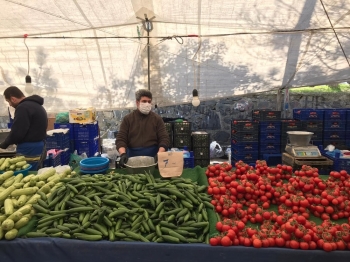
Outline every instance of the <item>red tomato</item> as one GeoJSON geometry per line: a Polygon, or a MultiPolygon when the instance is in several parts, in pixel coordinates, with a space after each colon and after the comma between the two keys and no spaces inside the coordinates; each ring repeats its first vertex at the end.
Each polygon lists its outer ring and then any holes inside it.
{"type": "Polygon", "coordinates": [[[261,240],[256,238],[256,239],[253,240],[253,247],[257,248],[261,248],[262,246],[262,241],[261,240]]]}
{"type": "Polygon", "coordinates": [[[232,241],[231,240],[228,236],[223,236],[225,237],[222,237],[221,241],[221,245],[224,246],[230,246],[232,245],[232,241]]]}
{"type": "Polygon", "coordinates": [[[215,237],[211,237],[213,238],[210,238],[209,242],[211,246],[217,246],[219,244],[219,240],[215,237]]]}

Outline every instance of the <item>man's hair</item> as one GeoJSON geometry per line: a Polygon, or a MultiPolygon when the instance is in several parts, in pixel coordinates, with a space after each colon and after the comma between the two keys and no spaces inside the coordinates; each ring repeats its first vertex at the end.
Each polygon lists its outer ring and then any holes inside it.
{"type": "Polygon", "coordinates": [[[11,98],[9,97],[21,98],[25,97],[23,93],[18,87],[14,86],[11,86],[9,87],[5,90],[3,94],[6,100],[8,100],[11,98]]]}
{"type": "Polygon", "coordinates": [[[136,91],[135,96],[137,101],[140,101],[143,96],[150,98],[152,101],[152,94],[149,90],[145,89],[138,89],[140,90],[136,91]]]}

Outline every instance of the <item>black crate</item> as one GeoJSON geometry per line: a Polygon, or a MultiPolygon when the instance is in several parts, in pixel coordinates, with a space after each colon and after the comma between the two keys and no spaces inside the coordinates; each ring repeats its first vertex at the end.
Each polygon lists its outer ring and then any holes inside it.
{"type": "Polygon", "coordinates": [[[207,147],[197,148],[199,147],[195,148],[194,147],[193,152],[195,160],[198,159],[206,159],[210,158],[210,152],[209,147],[207,147]]]}
{"type": "Polygon", "coordinates": [[[339,131],[336,130],[332,131],[324,131],[323,135],[323,139],[326,140],[346,140],[346,131],[339,131]]]}
{"type": "Polygon", "coordinates": [[[173,130],[172,123],[164,123],[166,130],[170,136],[173,132],[173,130]]]}
{"type": "Polygon", "coordinates": [[[177,148],[181,148],[187,145],[188,149],[191,149],[191,135],[189,134],[185,135],[174,135],[173,147],[177,148]]]}
{"type": "Polygon", "coordinates": [[[325,120],[324,123],[323,127],[325,131],[340,130],[346,130],[346,126],[347,122],[346,121],[334,120],[325,120]]]}
{"type": "Polygon", "coordinates": [[[336,149],[343,150],[347,149],[346,140],[323,140],[323,148],[324,148],[329,145],[334,145],[336,149]]]}
{"type": "Polygon", "coordinates": [[[192,132],[192,148],[201,147],[209,147],[210,143],[210,134],[206,133],[198,133],[194,132],[193,134],[192,132]]]}
{"type": "Polygon", "coordinates": [[[282,134],[287,132],[288,131],[301,131],[303,127],[302,126],[302,122],[298,120],[284,119],[282,119],[281,122],[281,130],[282,134]]]}
{"type": "Polygon", "coordinates": [[[208,167],[206,166],[210,165],[210,159],[195,159],[194,162],[194,166],[198,166],[197,165],[201,167],[208,167]]]}
{"type": "Polygon", "coordinates": [[[169,148],[172,148],[173,146],[173,135],[171,135],[173,134],[169,135],[169,139],[170,143],[169,144],[169,148]]]}
{"type": "Polygon", "coordinates": [[[190,134],[191,132],[191,122],[175,122],[174,121],[173,126],[174,135],[183,134],[190,134]]]}
{"type": "Polygon", "coordinates": [[[242,120],[232,120],[231,123],[231,130],[232,134],[240,132],[258,132],[259,128],[259,123],[258,121],[242,120]]]}
{"type": "Polygon", "coordinates": [[[255,109],[257,110],[252,110],[252,118],[253,120],[264,121],[279,121],[281,118],[281,111],[277,111],[261,109],[255,109]]]}
{"type": "Polygon", "coordinates": [[[322,131],[315,131],[311,138],[312,141],[316,140],[315,141],[323,140],[323,138],[324,132],[322,131]]]}
{"type": "Polygon", "coordinates": [[[231,134],[232,143],[248,141],[252,142],[254,141],[258,141],[259,137],[258,133],[256,132],[250,133],[252,132],[238,132],[240,133],[231,134]]]}
{"type": "Polygon", "coordinates": [[[323,129],[323,120],[302,120],[302,125],[303,131],[311,131],[309,132],[318,131],[322,131],[323,129]]]}

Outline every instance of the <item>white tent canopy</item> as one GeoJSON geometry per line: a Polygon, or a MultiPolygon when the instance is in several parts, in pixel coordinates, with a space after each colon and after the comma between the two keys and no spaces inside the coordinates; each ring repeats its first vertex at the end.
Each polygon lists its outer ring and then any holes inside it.
{"type": "MultiPolygon", "coordinates": [[[[350,81],[350,0],[344,0],[214,0],[34,0],[0,0],[0,93],[10,85],[15,85],[24,90],[25,78],[29,70],[35,93],[45,97],[45,107],[50,111],[62,111],[70,108],[92,106],[98,109],[115,109],[135,106],[134,92],[140,88],[148,88],[148,67],[150,74],[150,89],[154,95],[154,101],[160,106],[164,106],[189,102],[192,97],[192,90],[196,87],[202,100],[287,88],[350,81]],[[151,23],[144,23],[146,15],[151,23]],[[148,33],[146,27],[153,29],[148,33]]],[[[5,114],[7,105],[3,102],[0,113],[5,114]]]]}

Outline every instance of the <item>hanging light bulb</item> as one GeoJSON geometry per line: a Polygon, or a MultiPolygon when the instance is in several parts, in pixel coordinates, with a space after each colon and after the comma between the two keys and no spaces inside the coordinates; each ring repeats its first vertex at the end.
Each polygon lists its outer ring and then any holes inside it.
{"type": "Polygon", "coordinates": [[[28,74],[25,78],[25,83],[26,81],[25,87],[25,91],[26,93],[31,94],[33,91],[34,90],[31,82],[31,78],[28,74]]]}
{"type": "Polygon", "coordinates": [[[25,78],[25,91],[28,95],[29,94],[33,93],[34,90],[31,82],[31,78],[29,74],[30,69],[29,62],[29,49],[26,43],[26,39],[28,35],[26,33],[24,36],[24,43],[27,49],[27,56],[28,68],[28,72],[26,77],[25,78]]]}
{"type": "Polygon", "coordinates": [[[196,107],[200,105],[200,101],[198,95],[198,91],[195,89],[193,89],[192,96],[193,94],[192,104],[195,108],[196,107]]]}

